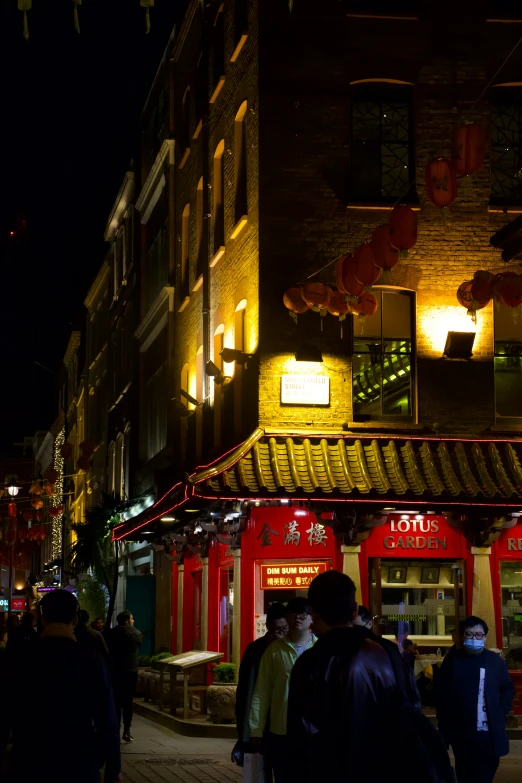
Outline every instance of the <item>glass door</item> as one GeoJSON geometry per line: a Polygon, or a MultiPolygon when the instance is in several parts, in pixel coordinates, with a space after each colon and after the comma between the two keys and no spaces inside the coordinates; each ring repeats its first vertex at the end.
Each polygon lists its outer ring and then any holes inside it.
{"type": "Polygon", "coordinates": [[[382,635],[382,585],[381,558],[370,558],[369,561],[369,610],[373,620],[373,629],[376,634],[382,635]]]}

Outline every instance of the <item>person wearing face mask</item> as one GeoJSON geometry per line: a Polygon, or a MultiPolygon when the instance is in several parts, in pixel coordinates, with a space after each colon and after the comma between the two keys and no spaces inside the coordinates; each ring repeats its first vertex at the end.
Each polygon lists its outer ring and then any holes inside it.
{"type": "Polygon", "coordinates": [[[458,783],[491,783],[498,768],[500,757],[509,754],[509,744],[505,726],[507,714],[511,711],[514,692],[514,686],[505,663],[499,655],[485,648],[488,627],[485,621],[475,616],[471,616],[459,623],[458,636],[452,654],[446,657],[441,667],[437,691],[437,716],[439,729],[447,744],[452,746],[458,783]]]}

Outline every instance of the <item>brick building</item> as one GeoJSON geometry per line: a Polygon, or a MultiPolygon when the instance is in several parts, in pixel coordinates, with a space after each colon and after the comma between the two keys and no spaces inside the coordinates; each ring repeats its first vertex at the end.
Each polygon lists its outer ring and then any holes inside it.
{"type": "Polygon", "coordinates": [[[505,648],[514,667],[522,640],[521,584],[515,575],[522,562],[517,528],[522,498],[520,360],[522,325],[515,309],[490,302],[473,322],[456,299],[457,288],[478,270],[521,272],[516,258],[506,264],[489,240],[522,205],[519,177],[522,143],[518,52],[502,65],[517,41],[521,15],[504,2],[462,2],[453,7],[450,27],[445,8],[422,0],[393,4],[298,0],[290,14],[286,0],[268,4],[227,0],[205,5],[193,0],[169,43],[143,115],[142,186],[136,204],[141,225],[140,392],[139,490],[154,492],[155,504],[116,530],[115,538],[153,542],[162,576],[156,585],[157,639],[174,650],[218,649],[237,662],[271,602],[305,590],[311,567],[341,567],[354,578],[381,631],[392,635],[405,628],[427,650],[451,644],[450,629],[470,611],[483,615],[491,626],[489,645],[505,648]],[[417,245],[372,287],[379,304],[376,315],[363,319],[349,315],[341,326],[336,317],[307,312],[295,324],[282,304],[283,291],[311,279],[335,287],[335,259],[367,241],[397,203],[409,204],[418,218],[417,245]],[[452,129],[464,121],[477,122],[485,132],[487,153],[481,170],[460,184],[458,199],[442,211],[427,199],[423,170],[430,160],[449,156],[452,129]],[[473,355],[469,361],[442,357],[449,332],[473,333],[473,355]]]}

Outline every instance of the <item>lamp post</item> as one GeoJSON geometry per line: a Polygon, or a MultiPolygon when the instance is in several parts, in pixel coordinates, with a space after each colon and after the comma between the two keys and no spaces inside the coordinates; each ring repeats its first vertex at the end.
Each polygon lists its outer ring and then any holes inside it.
{"type": "MultiPolygon", "coordinates": [[[[15,538],[13,542],[10,542],[9,583],[9,606],[8,615],[12,615],[12,597],[14,577],[14,572],[13,560],[14,548],[16,541],[16,515],[15,518],[14,534],[15,538]]],[[[13,476],[8,483],[6,482],[5,488],[9,496],[14,499],[18,494],[21,488],[13,476]]]]}

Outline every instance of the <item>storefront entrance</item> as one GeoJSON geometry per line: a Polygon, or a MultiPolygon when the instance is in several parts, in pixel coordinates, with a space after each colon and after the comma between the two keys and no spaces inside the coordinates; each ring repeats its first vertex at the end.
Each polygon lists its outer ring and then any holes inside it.
{"type": "Polygon", "coordinates": [[[420,647],[444,647],[453,645],[451,634],[461,618],[466,617],[465,560],[392,559],[376,557],[369,560],[370,607],[376,632],[391,639],[402,639],[407,636],[420,647]]]}

